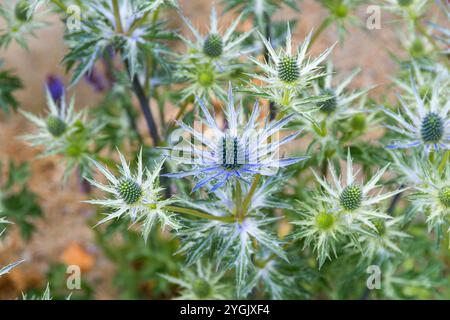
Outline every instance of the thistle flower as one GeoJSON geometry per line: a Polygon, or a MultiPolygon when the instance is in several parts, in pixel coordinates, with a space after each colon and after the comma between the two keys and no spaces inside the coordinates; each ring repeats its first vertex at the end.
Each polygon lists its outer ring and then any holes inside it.
{"type": "Polygon", "coordinates": [[[265,83],[265,86],[257,86],[249,84],[251,90],[256,94],[269,99],[277,105],[284,107],[292,106],[295,102],[294,97],[309,85],[313,80],[325,75],[320,72],[321,68],[320,64],[328,57],[333,47],[327,49],[315,59],[308,57],[307,52],[311,38],[311,32],[306,38],[300,47],[294,53],[292,49],[292,40],[290,28],[288,24],[286,39],[286,49],[281,49],[276,52],[270,43],[261,33],[260,36],[270,56],[271,61],[261,62],[255,58],[250,58],[254,63],[262,69],[263,74],[252,74],[253,77],[265,83]],[[269,93],[265,91],[269,89],[269,93]]]}
{"type": "Polygon", "coordinates": [[[385,10],[389,11],[401,17],[409,19],[413,21],[421,17],[425,13],[428,0],[382,0],[381,3],[385,10]]]}
{"type": "Polygon", "coordinates": [[[92,185],[111,194],[111,198],[91,200],[85,202],[109,207],[113,209],[113,213],[104,213],[108,215],[96,224],[99,225],[111,220],[124,216],[128,216],[133,223],[143,221],[141,229],[145,241],[146,241],[154,223],[159,220],[163,228],[166,226],[177,229],[178,225],[165,207],[172,203],[173,199],[161,199],[161,193],[164,189],[159,186],[158,177],[164,161],[158,163],[151,174],[146,167],[144,170],[142,163],[142,149],[138,156],[137,167],[137,172],[133,174],[123,155],[118,150],[121,166],[118,166],[120,173],[120,177],[116,177],[105,167],[93,159],[92,162],[97,168],[108,180],[108,185],[86,178],[92,185]]]}
{"type": "Polygon", "coordinates": [[[5,28],[0,29],[0,48],[7,48],[13,40],[23,48],[28,49],[27,38],[31,36],[35,36],[35,31],[48,25],[48,23],[40,21],[40,18],[47,13],[45,12],[40,13],[32,17],[28,5],[27,1],[23,0],[15,1],[17,0],[12,0],[0,5],[0,16],[4,21],[5,28]]]}
{"type": "Polygon", "coordinates": [[[227,11],[234,10],[242,13],[244,18],[250,15],[255,17],[254,21],[260,26],[264,26],[266,16],[272,16],[278,9],[284,5],[298,11],[297,1],[287,0],[223,0],[224,10],[227,11]]]}
{"type": "MultiPolygon", "coordinates": [[[[432,85],[439,79],[444,79],[449,77],[448,70],[443,66],[438,64],[428,65],[426,66],[414,60],[410,62],[411,68],[408,72],[392,79],[396,86],[402,90],[402,98],[408,104],[414,106],[416,100],[413,88],[415,87],[411,85],[411,75],[415,82],[415,86],[420,97],[423,100],[425,104],[429,104],[432,94],[433,89],[432,85]]],[[[440,96],[440,103],[445,103],[448,98],[448,95],[443,89],[440,96]]]]}
{"type": "Polygon", "coordinates": [[[398,254],[403,254],[397,244],[402,239],[410,237],[408,234],[399,230],[399,223],[404,220],[403,215],[389,220],[378,219],[373,221],[376,228],[376,236],[363,235],[357,240],[361,243],[364,253],[363,258],[372,262],[377,257],[381,262],[398,254]]]}
{"type": "Polygon", "coordinates": [[[370,192],[377,187],[377,183],[385,172],[389,165],[387,165],[380,170],[366,183],[357,183],[356,178],[358,172],[353,173],[353,164],[350,151],[348,149],[346,169],[346,179],[345,183],[339,179],[332,163],[329,163],[330,171],[334,185],[334,188],[327,180],[320,178],[313,170],[313,173],[317,180],[324,189],[325,194],[320,199],[330,205],[332,209],[343,213],[348,222],[352,224],[358,224],[362,227],[366,226],[376,232],[376,228],[372,221],[375,219],[390,219],[391,217],[377,210],[374,206],[382,201],[391,197],[405,190],[401,189],[383,194],[381,192],[371,197],[370,192]]]}
{"type": "Polygon", "coordinates": [[[395,113],[385,108],[382,109],[386,115],[396,121],[399,126],[386,125],[386,127],[404,137],[405,139],[386,146],[391,149],[400,148],[423,147],[428,154],[433,147],[436,152],[442,149],[450,149],[450,121],[449,117],[450,105],[450,101],[446,101],[445,105],[441,105],[441,95],[447,94],[445,90],[448,88],[448,80],[442,80],[437,78],[433,85],[429,104],[426,104],[424,100],[420,96],[413,79],[411,77],[411,87],[413,91],[415,99],[415,106],[411,108],[399,95],[398,97],[405,115],[399,113],[395,113]]]}
{"type": "MultiPolygon", "coordinates": [[[[133,1],[124,0],[106,1],[88,0],[86,6],[86,13],[81,21],[80,29],[68,30],[66,37],[70,47],[70,52],[64,57],[64,61],[70,68],[75,67],[71,82],[72,86],[93,69],[96,61],[103,53],[111,48],[121,53],[121,58],[128,67],[131,78],[134,77],[142,64],[139,59],[150,34],[153,40],[157,40],[161,36],[158,24],[153,26],[146,22],[146,17],[166,2],[174,5],[173,1],[158,0],[152,1],[137,0],[133,1]]],[[[158,42],[154,41],[152,45],[160,50],[158,42]]]]}
{"type": "Polygon", "coordinates": [[[210,26],[206,35],[202,36],[199,31],[195,28],[189,20],[181,14],[180,15],[183,20],[195,37],[194,42],[182,36],[181,37],[190,50],[185,59],[205,59],[214,61],[219,67],[223,66],[227,68],[232,67],[230,62],[251,51],[247,50],[243,50],[240,46],[244,40],[250,36],[253,30],[243,33],[239,36],[234,35],[236,28],[241,20],[242,14],[238,16],[223,34],[219,31],[216,10],[214,4],[211,9],[210,22],[210,26]]]}
{"type": "Polygon", "coordinates": [[[431,165],[421,167],[422,171],[421,174],[422,180],[417,185],[413,186],[414,193],[410,196],[414,205],[424,211],[427,216],[427,222],[430,230],[445,224],[450,225],[450,164],[447,162],[442,173],[435,166],[431,165]]]}
{"type": "Polygon", "coordinates": [[[333,257],[337,257],[337,244],[341,243],[347,236],[354,231],[345,219],[343,215],[329,207],[328,204],[322,201],[318,201],[311,205],[305,202],[298,201],[298,207],[296,211],[301,217],[301,220],[294,221],[293,224],[299,226],[299,231],[293,234],[294,238],[304,239],[304,248],[312,246],[317,256],[318,266],[320,269],[327,259],[332,260],[333,257]]]}
{"type": "Polygon", "coordinates": [[[182,91],[181,101],[185,100],[191,97],[198,97],[205,100],[208,100],[214,97],[218,99],[225,99],[226,93],[223,87],[226,83],[226,79],[229,79],[230,73],[228,72],[221,72],[210,62],[203,63],[191,62],[187,63],[180,63],[178,66],[178,71],[176,75],[176,78],[186,83],[187,85],[182,91]]]}
{"type": "Polygon", "coordinates": [[[333,83],[333,76],[335,72],[331,61],[328,61],[326,68],[326,75],[319,81],[314,82],[313,85],[314,91],[317,96],[322,95],[327,97],[327,99],[316,104],[323,117],[321,118],[329,120],[332,119],[334,120],[348,118],[362,111],[360,110],[349,107],[354,104],[354,102],[370,90],[370,88],[348,92],[347,88],[355,77],[360,71],[359,69],[354,70],[349,76],[339,82],[339,84],[333,83]],[[318,84],[320,83],[323,78],[323,85],[318,84]]]}
{"type": "Polygon", "coordinates": [[[74,108],[75,101],[72,97],[68,107],[66,105],[65,96],[62,97],[59,104],[54,100],[50,88],[46,87],[46,93],[48,112],[46,117],[38,117],[28,112],[21,110],[19,110],[28,120],[35,124],[38,128],[37,132],[32,134],[23,135],[22,138],[30,143],[31,146],[43,145],[45,147],[46,153],[50,153],[60,146],[65,137],[73,131],[73,127],[76,122],[82,118],[83,112],[75,113],[74,108]]]}
{"type": "Polygon", "coordinates": [[[204,264],[200,261],[197,261],[195,271],[190,268],[185,270],[181,278],[177,278],[167,275],[162,275],[162,277],[168,281],[181,287],[180,295],[175,299],[180,300],[224,300],[230,298],[229,288],[225,285],[220,283],[220,282],[224,276],[225,272],[217,272],[209,262],[204,264]]]}
{"type": "Polygon", "coordinates": [[[356,26],[359,22],[358,17],[351,15],[351,11],[355,9],[359,5],[364,2],[360,0],[317,0],[321,5],[329,11],[329,15],[322,25],[327,27],[334,22],[336,26],[340,38],[342,41],[344,37],[347,30],[345,26],[346,22],[348,22],[356,26]]]}
{"type": "Polygon", "coordinates": [[[241,111],[235,109],[233,93],[230,85],[225,113],[229,129],[222,130],[213,118],[204,104],[199,98],[197,100],[205,117],[201,121],[205,123],[211,131],[211,137],[183,123],[178,124],[198,141],[193,142],[185,141],[186,146],[176,146],[165,148],[172,152],[168,155],[179,163],[191,166],[191,170],[166,175],[170,177],[179,178],[190,176],[195,176],[198,180],[193,190],[193,192],[204,186],[212,183],[210,191],[214,191],[223,186],[229,181],[239,179],[248,182],[247,178],[257,174],[266,175],[273,175],[277,169],[293,164],[305,159],[304,157],[276,159],[279,147],[297,137],[300,132],[296,132],[279,140],[275,138],[279,131],[291,120],[292,115],[271,123],[266,122],[258,131],[256,123],[260,110],[257,101],[247,123],[245,123],[241,111]],[[181,151],[182,156],[178,155],[181,151]]]}

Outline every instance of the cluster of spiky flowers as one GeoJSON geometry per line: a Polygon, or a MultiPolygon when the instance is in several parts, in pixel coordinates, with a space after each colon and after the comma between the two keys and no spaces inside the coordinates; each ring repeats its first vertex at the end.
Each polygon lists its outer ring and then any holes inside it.
{"type": "Polygon", "coordinates": [[[382,108],[385,114],[396,122],[396,126],[392,125],[386,125],[389,129],[404,137],[404,139],[389,145],[388,148],[405,148],[420,147],[424,149],[427,155],[432,149],[437,152],[441,149],[450,149],[450,121],[449,117],[450,107],[450,101],[442,98],[448,97],[449,82],[448,78],[437,77],[432,85],[430,98],[428,103],[420,96],[415,83],[411,76],[411,88],[413,92],[415,100],[414,104],[410,105],[398,96],[403,113],[396,113],[388,109],[382,108]]]}
{"type": "Polygon", "coordinates": [[[299,106],[304,105],[297,97],[301,91],[308,87],[312,81],[323,76],[321,63],[329,56],[333,47],[328,48],[315,59],[311,59],[308,54],[312,33],[309,34],[301,45],[294,51],[292,47],[292,35],[288,25],[285,49],[281,49],[276,52],[271,43],[265,37],[260,34],[260,36],[270,57],[270,61],[261,62],[256,58],[250,58],[261,70],[263,74],[252,74],[254,78],[263,82],[262,86],[252,84],[248,84],[250,88],[249,90],[255,94],[271,101],[281,108],[287,108],[292,107],[298,111],[307,113],[312,109],[301,110],[299,106]]]}
{"type": "Polygon", "coordinates": [[[243,47],[242,44],[252,33],[253,29],[236,36],[236,29],[241,19],[242,15],[236,18],[233,22],[223,34],[219,30],[216,10],[214,5],[211,10],[210,21],[210,26],[206,35],[202,35],[192,24],[189,19],[180,13],[181,17],[194,36],[193,40],[180,36],[187,46],[187,53],[177,56],[178,66],[177,78],[188,83],[188,86],[183,89],[183,100],[189,97],[195,96],[205,99],[216,97],[222,99],[226,97],[226,93],[222,88],[224,84],[231,79],[234,71],[243,66],[239,58],[249,53],[253,49],[243,47]]]}
{"type": "Polygon", "coordinates": [[[142,150],[138,156],[136,174],[132,173],[129,165],[122,154],[118,152],[120,158],[121,166],[118,167],[120,175],[118,178],[110,172],[110,170],[95,160],[91,160],[97,168],[106,178],[109,183],[103,184],[94,180],[88,179],[92,185],[111,194],[112,198],[91,200],[85,201],[89,203],[105,206],[114,210],[109,213],[105,213],[106,217],[99,221],[97,226],[111,220],[121,218],[126,215],[133,223],[142,222],[141,229],[145,242],[154,224],[159,220],[163,228],[166,226],[173,228],[178,228],[178,225],[172,216],[170,211],[166,207],[173,203],[173,199],[162,199],[162,193],[163,189],[159,184],[159,175],[164,161],[159,162],[152,172],[142,166],[142,150]]]}
{"type": "Polygon", "coordinates": [[[196,265],[196,269],[187,269],[181,278],[177,278],[167,275],[162,275],[162,277],[168,281],[181,287],[181,292],[177,299],[182,300],[223,300],[231,298],[231,290],[225,285],[220,283],[220,282],[224,276],[225,272],[217,272],[213,266],[209,263],[204,264],[199,260],[196,265]]]}
{"type": "Polygon", "coordinates": [[[226,109],[224,110],[227,122],[227,129],[222,129],[219,124],[211,115],[203,101],[197,99],[204,116],[200,121],[198,130],[180,122],[180,126],[187,133],[191,135],[188,139],[183,140],[182,145],[168,147],[169,157],[175,160],[180,164],[189,165],[191,169],[177,173],[171,173],[166,176],[177,178],[195,176],[197,181],[193,191],[210,184],[210,190],[214,191],[223,186],[229,181],[241,180],[249,184],[249,178],[257,174],[266,175],[274,175],[279,168],[288,166],[305,159],[305,157],[285,158],[279,159],[279,148],[297,137],[300,132],[295,132],[285,137],[280,137],[280,130],[289,123],[293,116],[292,114],[280,120],[269,123],[266,120],[265,125],[259,128],[257,122],[261,112],[257,101],[254,106],[251,114],[247,122],[244,121],[242,108],[236,109],[232,89],[230,84],[226,109]],[[209,131],[202,131],[203,124],[207,126],[209,131]],[[193,137],[195,142],[190,142],[193,137]]]}
{"type": "Polygon", "coordinates": [[[313,171],[315,178],[323,188],[322,194],[314,198],[319,201],[319,206],[315,201],[314,206],[306,203],[300,204],[299,211],[303,219],[294,223],[300,226],[300,230],[295,236],[305,239],[305,246],[312,245],[317,254],[319,266],[332,257],[337,255],[336,246],[345,239],[349,240],[351,246],[359,249],[363,256],[369,256],[373,257],[375,253],[381,254],[390,249],[396,251],[396,247],[392,245],[391,236],[399,236],[399,233],[389,233],[381,232],[381,225],[386,231],[386,226],[392,226],[389,221],[393,218],[383,212],[383,208],[378,207],[383,201],[405,190],[404,189],[383,193],[379,192],[373,195],[373,190],[378,187],[377,184],[385,172],[388,166],[384,167],[374,174],[367,183],[358,182],[356,179],[358,172],[354,173],[353,163],[350,151],[348,151],[346,169],[346,181],[341,181],[333,165],[329,163],[331,175],[334,187],[325,179],[321,178],[313,171]],[[361,248],[368,248],[367,250],[361,248]]]}

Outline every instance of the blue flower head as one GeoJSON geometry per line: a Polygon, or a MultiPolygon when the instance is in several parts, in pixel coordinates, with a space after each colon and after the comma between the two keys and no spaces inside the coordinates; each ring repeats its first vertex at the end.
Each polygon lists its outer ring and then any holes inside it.
{"type": "Polygon", "coordinates": [[[449,81],[438,76],[433,84],[430,100],[428,104],[420,95],[417,89],[414,81],[411,76],[411,86],[415,102],[414,104],[408,104],[399,95],[399,99],[403,113],[396,113],[383,108],[385,114],[397,122],[397,126],[389,125],[386,127],[404,138],[386,146],[391,149],[404,148],[423,147],[427,155],[433,148],[436,152],[442,149],[450,149],[450,121],[449,117],[450,107],[450,101],[445,99],[448,89],[449,81]]]}
{"type": "Polygon", "coordinates": [[[280,146],[292,140],[299,135],[300,131],[279,139],[280,130],[293,118],[292,114],[280,120],[269,122],[268,117],[262,126],[257,126],[257,120],[260,114],[259,102],[255,103],[247,122],[243,119],[242,104],[236,110],[233,94],[230,86],[225,114],[227,124],[225,129],[221,128],[208,110],[203,101],[196,98],[204,116],[200,120],[198,130],[181,122],[179,124],[183,131],[189,133],[193,139],[184,139],[181,146],[179,145],[167,148],[169,152],[169,157],[175,160],[180,164],[188,165],[190,169],[177,173],[166,174],[168,176],[178,178],[190,176],[195,176],[197,182],[193,190],[193,192],[206,185],[212,192],[223,186],[229,181],[237,178],[248,183],[250,177],[257,174],[266,175],[274,175],[280,167],[284,167],[305,159],[305,157],[287,158],[280,159],[278,150],[280,146]]]}

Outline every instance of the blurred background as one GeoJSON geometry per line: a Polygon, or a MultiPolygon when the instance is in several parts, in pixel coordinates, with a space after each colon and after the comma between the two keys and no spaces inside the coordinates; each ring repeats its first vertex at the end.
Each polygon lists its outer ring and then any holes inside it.
{"type": "MultiPolygon", "coordinates": [[[[80,201],[87,199],[77,178],[72,176],[64,186],[61,181],[64,168],[58,157],[35,158],[39,150],[31,148],[17,137],[31,130],[30,124],[18,112],[7,116],[0,112],[0,160],[3,164],[0,185],[13,181],[14,199],[7,199],[8,210],[14,213],[16,223],[8,228],[8,232],[0,244],[0,266],[21,259],[26,259],[25,263],[5,277],[0,278],[0,299],[14,299],[20,297],[22,292],[42,292],[49,281],[54,297],[64,296],[66,266],[74,264],[81,266],[83,283],[83,291],[80,297],[100,299],[123,298],[169,298],[172,292],[167,283],[161,283],[156,276],[158,272],[166,272],[176,267],[173,256],[175,248],[164,234],[149,242],[164,249],[155,250],[146,248],[138,235],[130,235],[127,246],[136,246],[131,250],[125,246],[112,246],[93,229],[95,208],[80,201]],[[15,166],[7,166],[10,161],[15,166]]],[[[64,27],[57,15],[50,15],[45,19],[52,25],[36,31],[35,38],[30,40],[28,52],[14,43],[7,51],[0,51],[0,59],[4,59],[6,68],[12,70],[22,79],[24,87],[17,95],[21,108],[36,113],[43,112],[45,106],[44,83],[49,76],[62,77],[67,85],[70,80],[59,63],[67,50],[62,40],[64,27]]],[[[359,66],[363,70],[351,85],[358,87],[378,85],[369,95],[379,101],[388,90],[391,76],[396,72],[397,64],[389,57],[389,52],[401,52],[391,16],[382,11],[382,29],[375,30],[350,26],[347,38],[334,49],[332,58],[339,71],[348,72],[359,66]]],[[[326,11],[314,1],[306,0],[299,3],[302,14],[299,23],[293,31],[296,41],[303,39],[312,28],[316,28],[326,15],[326,11]]],[[[209,15],[213,1],[205,0],[179,0],[183,12],[201,29],[209,24],[209,15]]],[[[69,95],[75,94],[78,108],[93,106],[100,98],[93,88],[82,81],[74,90],[70,88],[69,95]]],[[[323,33],[312,49],[313,54],[320,52],[338,40],[336,29],[332,27],[323,33]]],[[[183,34],[189,34],[178,16],[174,14],[168,17],[171,27],[180,29],[183,34]]],[[[300,13],[285,9],[275,15],[275,20],[286,20],[300,13]]],[[[357,13],[362,22],[367,18],[366,5],[362,5],[357,13]]],[[[145,124],[141,116],[139,126],[142,136],[146,135],[145,124]]],[[[223,21],[229,23],[234,17],[228,13],[223,21]]],[[[173,50],[181,49],[173,46],[173,50]]],[[[434,14],[441,14],[435,10],[434,14]]]]}

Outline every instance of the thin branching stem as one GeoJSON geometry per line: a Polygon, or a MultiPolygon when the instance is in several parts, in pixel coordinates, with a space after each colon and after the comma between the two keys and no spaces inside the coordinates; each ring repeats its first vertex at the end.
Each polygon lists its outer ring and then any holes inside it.
{"type": "Polygon", "coordinates": [[[121,34],[123,33],[123,28],[120,16],[119,6],[118,4],[118,0],[112,0],[112,4],[114,13],[114,16],[116,27],[117,32],[121,34]]]}
{"type": "Polygon", "coordinates": [[[67,10],[67,6],[64,4],[59,0],[51,0],[53,4],[54,4],[59,7],[62,11],[66,12],[67,10]]]}
{"type": "Polygon", "coordinates": [[[180,207],[176,206],[166,206],[165,208],[169,211],[176,213],[184,214],[201,218],[210,220],[214,220],[229,223],[235,222],[235,218],[231,216],[224,217],[220,216],[216,216],[193,209],[180,207]]]}

